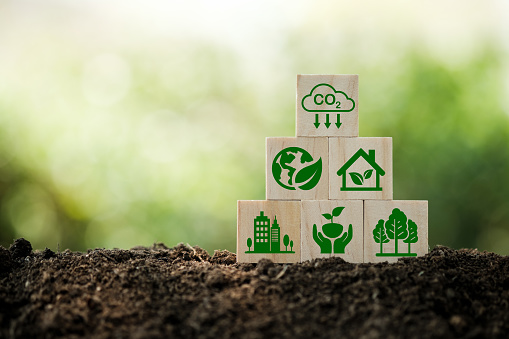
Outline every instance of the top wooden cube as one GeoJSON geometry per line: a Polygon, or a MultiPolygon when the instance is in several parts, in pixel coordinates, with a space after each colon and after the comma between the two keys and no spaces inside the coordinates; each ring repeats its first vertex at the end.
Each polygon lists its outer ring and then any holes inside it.
{"type": "Polygon", "coordinates": [[[358,75],[297,75],[297,113],[296,122],[297,128],[297,136],[302,136],[317,137],[321,136],[328,137],[358,137],[358,75]]]}

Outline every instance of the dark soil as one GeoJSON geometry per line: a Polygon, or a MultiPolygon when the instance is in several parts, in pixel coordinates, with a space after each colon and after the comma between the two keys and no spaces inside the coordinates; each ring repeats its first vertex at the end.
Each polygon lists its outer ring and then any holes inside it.
{"type": "Polygon", "coordinates": [[[437,245],[426,257],[404,259],[395,264],[349,264],[338,258],[322,259],[291,265],[275,264],[264,259],[257,264],[235,264],[235,254],[227,251],[216,251],[212,257],[201,248],[181,245],[171,248],[156,244],[150,248],[139,247],[128,250],[90,250],[86,253],[66,251],[57,254],[49,250],[33,252],[29,242],[18,238],[9,250],[0,247],[0,338],[46,338],[50,337],[125,338],[316,338],[320,337],[341,338],[509,338],[509,257],[467,249],[459,251],[437,245]]]}

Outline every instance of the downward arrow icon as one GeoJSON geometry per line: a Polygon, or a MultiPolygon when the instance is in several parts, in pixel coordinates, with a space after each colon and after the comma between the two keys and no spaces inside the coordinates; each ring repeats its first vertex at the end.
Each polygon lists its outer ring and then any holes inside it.
{"type": "Polygon", "coordinates": [[[319,115],[317,114],[315,114],[315,124],[314,122],[315,128],[318,128],[320,124],[319,121],[319,115]]]}
{"type": "Polygon", "coordinates": [[[326,128],[329,128],[331,124],[329,120],[329,114],[326,115],[326,120],[325,124],[326,128]]]}
{"type": "Polygon", "coordinates": [[[342,124],[340,120],[340,114],[337,114],[337,122],[335,124],[339,130],[339,128],[340,128],[342,124]]]}

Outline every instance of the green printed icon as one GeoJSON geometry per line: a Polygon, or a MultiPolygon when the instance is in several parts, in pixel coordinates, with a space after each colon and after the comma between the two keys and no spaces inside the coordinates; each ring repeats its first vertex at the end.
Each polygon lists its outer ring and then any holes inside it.
{"type": "Polygon", "coordinates": [[[309,190],[315,187],[319,182],[322,172],[322,162],[321,158],[315,161],[311,155],[304,149],[297,147],[288,147],[279,152],[274,159],[272,165],[272,174],[277,183],[282,187],[289,190],[309,190]]]}
{"type": "Polygon", "coordinates": [[[322,83],[315,86],[308,95],[304,96],[302,100],[302,105],[303,109],[309,112],[351,112],[355,107],[355,101],[347,96],[348,95],[342,91],[336,91],[333,86],[325,83],[322,83]]]}
{"type": "Polygon", "coordinates": [[[411,244],[418,242],[417,228],[417,224],[410,219],[408,219],[404,212],[395,207],[392,212],[387,221],[380,219],[375,227],[373,231],[373,235],[375,242],[380,244],[380,252],[375,254],[376,256],[399,257],[413,257],[418,255],[415,253],[411,253],[411,244]],[[394,253],[383,253],[383,244],[391,242],[389,241],[394,239],[394,253]],[[408,252],[402,253],[399,252],[398,244],[400,240],[408,244],[408,252]]]}
{"type": "Polygon", "coordinates": [[[380,185],[380,176],[385,176],[385,171],[375,162],[375,150],[369,150],[367,154],[361,147],[337,172],[337,176],[342,176],[342,185],[340,189],[342,191],[382,191],[382,187],[380,185]],[[357,172],[349,171],[350,167],[361,158],[364,159],[371,168],[365,170],[362,174],[357,172]],[[367,180],[373,176],[374,173],[375,182],[370,185],[367,184],[367,180]],[[354,186],[349,185],[349,181],[347,175],[348,174],[354,186]]]}
{"type": "Polygon", "coordinates": [[[342,125],[339,112],[351,112],[355,107],[355,101],[349,97],[344,91],[336,91],[334,87],[326,83],[322,83],[315,86],[308,95],[304,96],[301,104],[303,109],[308,112],[315,113],[315,120],[314,124],[316,129],[320,126],[319,117],[319,113],[326,113],[326,120],[324,124],[328,130],[331,124],[330,118],[328,113],[337,113],[335,126],[339,129],[342,125]]]}
{"type": "Polygon", "coordinates": [[[281,235],[280,231],[281,229],[277,221],[277,217],[275,215],[273,225],[270,227],[270,219],[264,215],[264,211],[260,211],[260,215],[254,218],[253,230],[254,238],[254,243],[252,238],[248,238],[247,241],[248,250],[244,253],[294,253],[293,248],[294,244],[287,234],[283,236],[283,244],[285,247],[284,251],[280,249],[281,235]],[[288,250],[288,246],[290,246],[290,250],[288,250]],[[252,246],[254,250],[250,250],[252,246]]]}
{"type": "Polygon", "coordinates": [[[348,231],[343,233],[343,225],[333,222],[333,218],[339,216],[345,207],[335,207],[331,214],[326,213],[321,215],[331,222],[327,223],[322,226],[322,232],[318,232],[316,224],[313,225],[313,239],[320,247],[322,253],[330,253],[345,254],[345,248],[350,242],[352,240],[353,234],[352,224],[349,225],[348,231]]]}

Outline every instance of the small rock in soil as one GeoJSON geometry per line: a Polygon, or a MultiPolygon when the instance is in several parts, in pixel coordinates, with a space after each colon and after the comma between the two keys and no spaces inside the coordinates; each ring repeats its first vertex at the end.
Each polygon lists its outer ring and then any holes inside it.
{"type": "Polygon", "coordinates": [[[44,248],[46,249],[42,251],[42,256],[44,259],[48,259],[54,257],[55,255],[55,254],[51,249],[47,248],[44,248]]]}
{"type": "Polygon", "coordinates": [[[14,259],[23,258],[32,255],[32,248],[31,243],[23,238],[20,238],[14,241],[14,243],[10,246],[9,250],[11,254],[14,259]]]}

